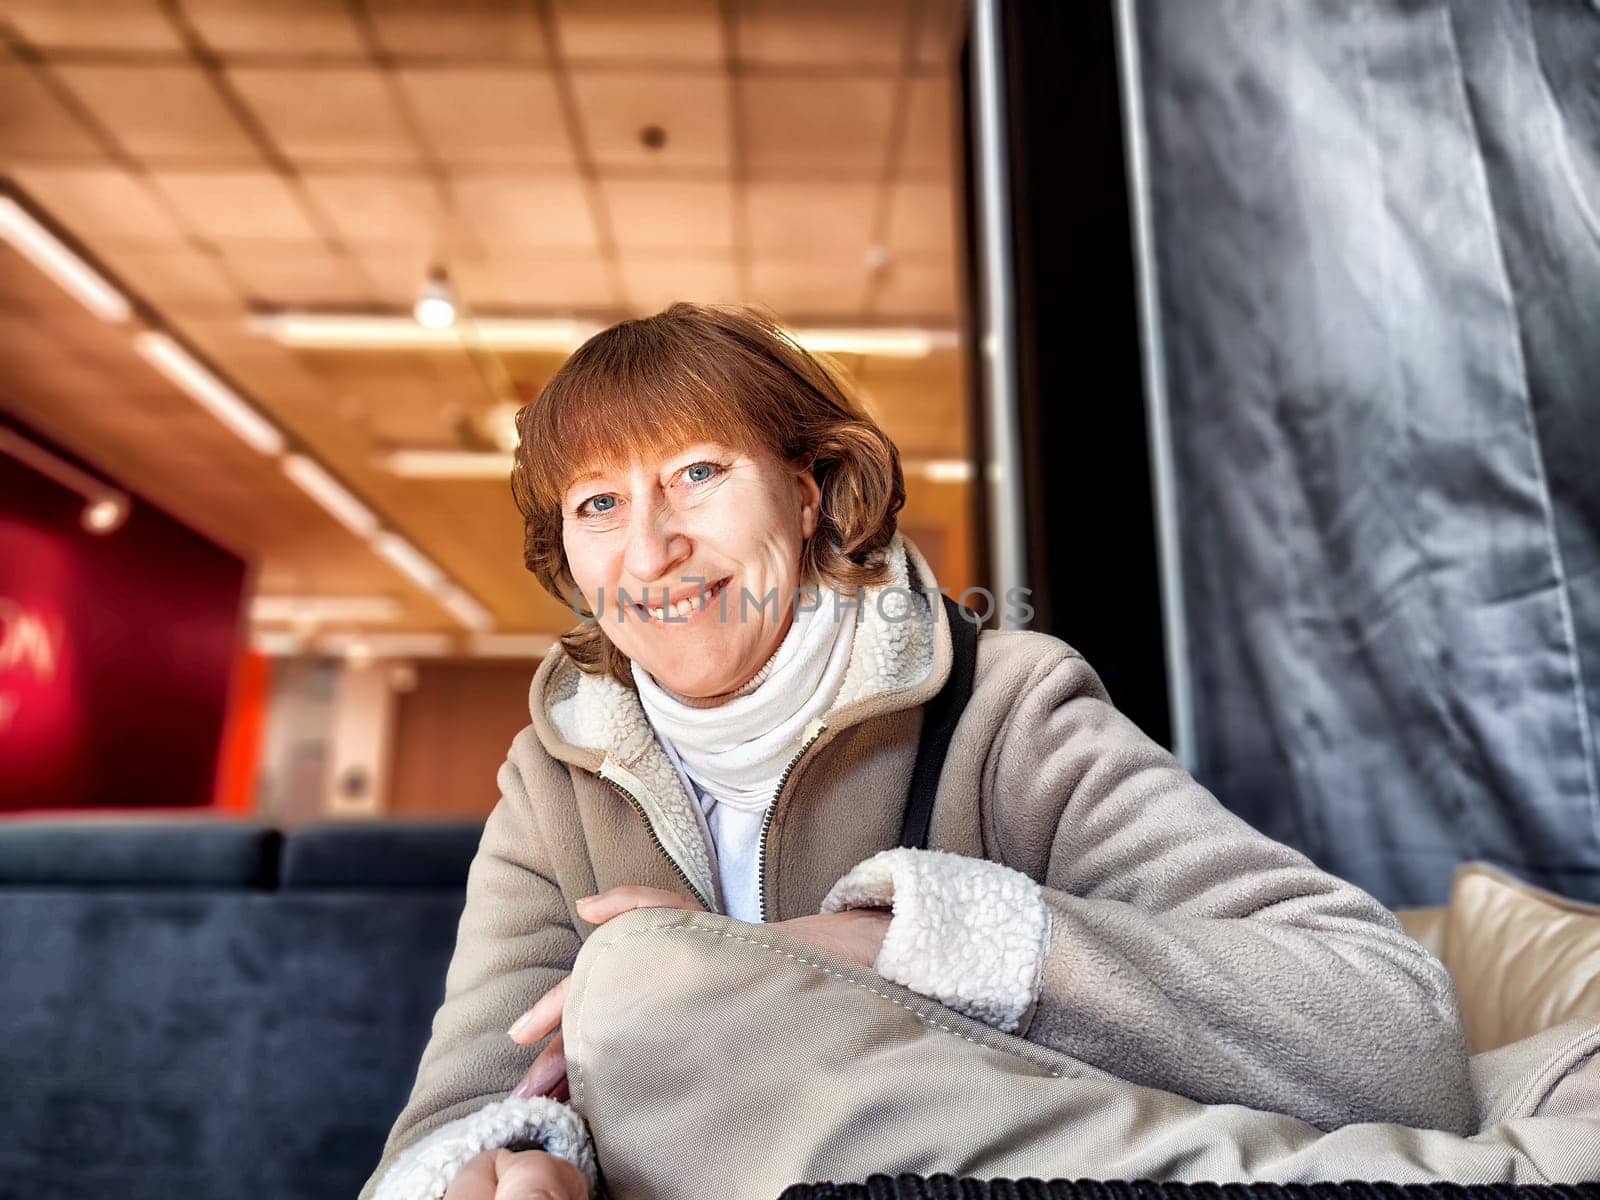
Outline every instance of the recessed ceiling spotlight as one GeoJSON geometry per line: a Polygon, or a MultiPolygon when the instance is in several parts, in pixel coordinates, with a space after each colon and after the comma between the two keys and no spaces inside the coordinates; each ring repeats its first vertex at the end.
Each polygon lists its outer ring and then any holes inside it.
{"type": "Polygon", "coordinates": [[[430,272],[419,293],[413,312],[416,322],[426,328],[438,330],[450,328],[456,322],[458,309],[455,291],[444,269],[436,266],[430,272]]]}
{"type": "Polygon", "coordinates": [[[110,534],[122,526],[129,514],[129,500],[123,493],[105,495],[87,504],[80,515],[83,528],[90,532],[101,535],[110,534]]]}
{"type": "Polygon", "coordinates": [[[869,272],[876,273],[886,270],[893,262],[893,254],[886,245],[874,244],[867,251],[865,257],[865,266],[869,272]]]}

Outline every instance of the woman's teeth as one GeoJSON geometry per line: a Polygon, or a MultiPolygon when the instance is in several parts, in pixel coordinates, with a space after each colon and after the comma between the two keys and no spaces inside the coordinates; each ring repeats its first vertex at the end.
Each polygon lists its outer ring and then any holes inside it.
{"type": "Polygon", "coordinates": [[[676,618],[682,618],[693,612],[701,610],[715,598],[725,581],[720,581],[711,587],[681,600],[669,607],[649,606],[646,610],[653,620],[663,621],[669,611],[676,618]]]}

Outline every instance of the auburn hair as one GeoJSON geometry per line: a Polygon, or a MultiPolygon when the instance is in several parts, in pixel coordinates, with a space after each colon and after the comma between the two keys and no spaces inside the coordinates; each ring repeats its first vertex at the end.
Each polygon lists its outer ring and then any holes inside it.
{"type": "MultiPolygon", "coordinates": [[[[562,364],[534,401],[519,410],[516,423],[519,438],[511,478],[512,493],[524,522],[524,564],[545,589],[584,616],[592,616],[571,575],[563,543],[563,501],[570,483],[586,469],[625,467],[633,456],[654,457],[695,442],[714,441],[748,452],[765,450],[793,468],[809,467],[822,492],[818,525],[801,552],[800,579],[854,594],[856,589],[888,581],[881,553],[891,540],[906,495],[898,450],[852,394],[845,372],[824,356],[809,354],[765,308],[678,303],[651,317],[621,322],[593,335],[562,364]]],[[[610,674],[628,687],[634,686],[628,660],[604,632],[600,621],[586,621],[562,636],[562,646],[582,670],[610,674]]]]}

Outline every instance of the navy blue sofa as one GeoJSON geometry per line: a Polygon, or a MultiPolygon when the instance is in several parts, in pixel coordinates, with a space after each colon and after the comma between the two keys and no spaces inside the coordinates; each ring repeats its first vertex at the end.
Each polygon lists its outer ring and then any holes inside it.
{"type": "Polygon", "coordinates": [[[288,835],[246,823],[198,820],[0,821],[0,1194],[38,1200],[238,1199],[351,1200],[376,1164],[386,1134],[407,1096],[438,1003],[463,901],[466,872],[482,832],[479,824],[325,825],[288,835]]]}

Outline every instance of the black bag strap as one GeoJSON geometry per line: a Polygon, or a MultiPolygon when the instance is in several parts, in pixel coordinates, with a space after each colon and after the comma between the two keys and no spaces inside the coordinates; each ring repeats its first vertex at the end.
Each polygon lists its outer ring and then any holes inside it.
{"type": "Polygon", "coordinates": [[[946,596],[941,595],[952,637],[952,662],[949,676],[939,692],[925,706],[921,731],[899,846],[926,849],[935,794],[953,732],[971,694],[975,669],[978,633],[972,614],[946,596]]]}

